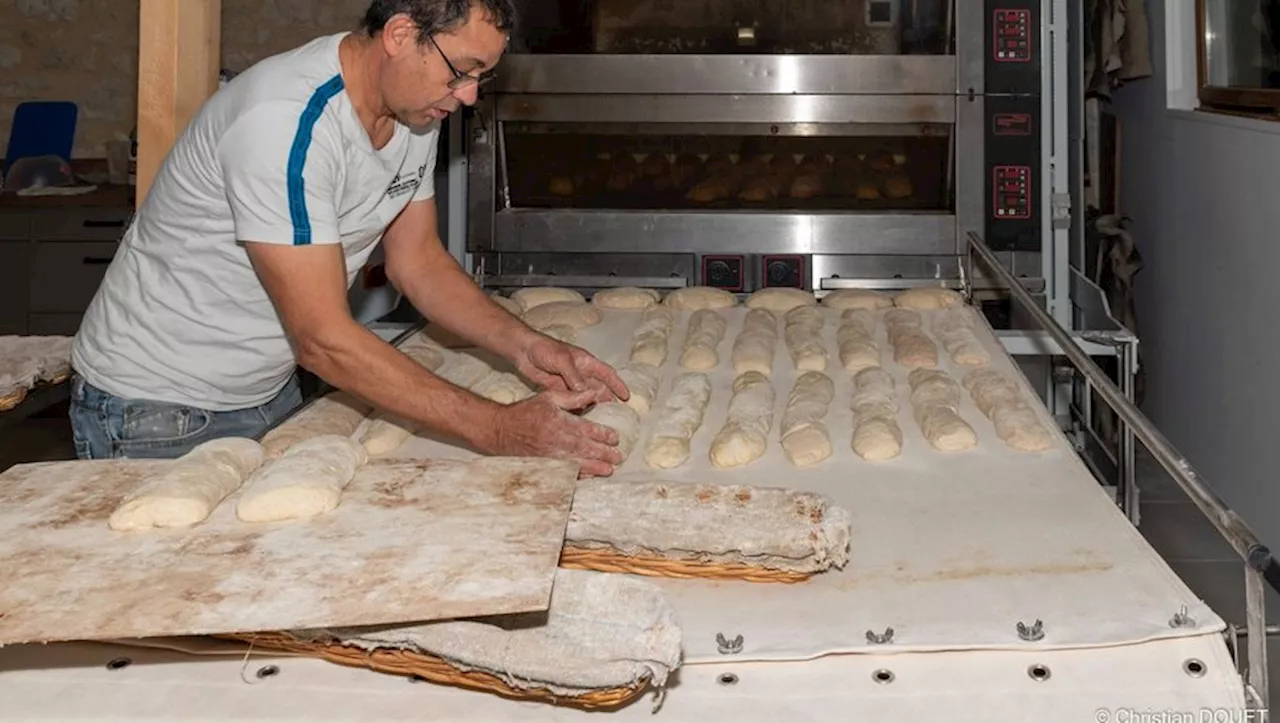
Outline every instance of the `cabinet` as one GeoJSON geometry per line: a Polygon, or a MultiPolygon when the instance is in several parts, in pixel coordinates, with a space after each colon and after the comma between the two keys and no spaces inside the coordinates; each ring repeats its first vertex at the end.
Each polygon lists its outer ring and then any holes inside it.
{"type": "Polygon", "coordinates": [[[128,206],[43,206],[30,208],[15,204],[0,205],[0,334],[40,334],[73,335],[104,276],[132,213],[128,206]]]}

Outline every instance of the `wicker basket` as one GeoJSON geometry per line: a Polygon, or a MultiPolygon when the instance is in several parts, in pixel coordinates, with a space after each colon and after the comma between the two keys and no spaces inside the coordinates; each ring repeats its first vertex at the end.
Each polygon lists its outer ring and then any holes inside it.
{"type": "Polygon", "coordinates": [[[788,571],[748,566],[740,563],[714,562],[701,562],[666,558],[649,555],[626,555],[611,549],[576,548],[567,544],[562,550],[559,565],[563,568],[674,578],[694,579],[731,580],[762,583],[800,583],[810,578],[812,573],[788,571]]]}
{"type": "Polygon", "coordinates": [[[650,685],[647,677],[636,682],[633,686],[591,691],[578,696],[560,695],[544,688],[521,689],[509,685],[497,675],[481,671],[464,671],[437,657],[419,652],[390,648],[367,650],[363,648],[335,643],[320,643],[300,641],[284,633],[250,633],[219,637],[249,643],[257,648],[290,653],[354,667],[363,667],[381,673],[405,676],[434,683],[490,693],[516,700],[538,702],[590,710],[608,710],[623,707],[641,696],[650,685]]]}

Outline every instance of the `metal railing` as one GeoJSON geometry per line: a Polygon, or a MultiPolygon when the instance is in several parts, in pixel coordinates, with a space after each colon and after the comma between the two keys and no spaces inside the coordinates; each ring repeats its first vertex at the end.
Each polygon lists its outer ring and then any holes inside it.
{"type": "Polygon", "coordinates": [[[1280,592],[1280,569],[1270,551],[1240,517],[1226,505],[1203,480],[1191,465],[1093,360],[1074,341],[1071,336],[1034,299],[999,261],[995,254],[978,234],[971,232],[967,234],[970,264],[975,254],[1004,285],[1018,303],[1058,344],[1062,352],[1097,391],[1122,421],[1147,448],[1153,457],[1205,515],[1245,564],[1247,658],[1248,662],[1246,682],[1253,693],[1257,707],[1263,711],[1269,708],[1268,666],[1266,649],[1267,635],[1264,582],[1280,592]]]}

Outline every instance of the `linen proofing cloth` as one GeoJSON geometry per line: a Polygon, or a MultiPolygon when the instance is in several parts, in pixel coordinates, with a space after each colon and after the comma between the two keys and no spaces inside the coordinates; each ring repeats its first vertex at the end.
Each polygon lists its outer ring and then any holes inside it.
{"type": "Polygon", "coordinates": [[[442,659],[464,671],[478,670],[494,674],[516,689],[544,688],[560,695],[579,695],[591,691],[627,687],[648,676],[655,687],[663,687],[670,673],[680,666],[682,658],[682,632],[660,589],[646,581],[604,573],[558,569],[548,610],[544,613],[513,615],[418,625],[290,631],[295,639],[313,642],[337,642],[366,650],[397,649],[426,653],[442,659]]]}
{"type": "Polygon", "coordinates": [[[1153,72],[1150,53],[1150,30],[1145,0],[1086,0],[1084,8],[1084,84],[1086,94],[1110,97],[1112,90],[1127,81],[1151,76],[1153,72]]]}

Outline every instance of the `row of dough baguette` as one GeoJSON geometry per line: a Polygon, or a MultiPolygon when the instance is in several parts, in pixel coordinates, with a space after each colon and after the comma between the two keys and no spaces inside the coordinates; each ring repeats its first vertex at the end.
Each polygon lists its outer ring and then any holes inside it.
{"type": "MultiPolygon", "coordinates": [[[[729,291],[709,286],[692,286],[673,290],[664,297],[656,290],[637,287],[623,287],[600,290],[591,297],[589,304],[601,309],[642,310],[662,305],[674,310],[685,311],[730,308],[738,305],[737,296],[729,291]]],[[[941,287],[921,287],[906,290],[894,295],[868,289],[833,290],[821,299],[821,306],[840,310],[856,308],[877,311],[895,307],[924,310],[960,307],[964,300],[957,292],[941,287]]],[[[548,304],[564,304],[568,308],[588,304],[587,297],[577,290],[561,287],[530,287],[519,289],[506,298],[496,292],[491,295],[494,300],[512,313],[523,318],[534,308],[548,304]]],[[[783,314],[798,306],[818,305],[819,301],[812,292],[788,287],[771,287],[752,292],[744,302],[748,309],[760,308],[783,314]]]]}

